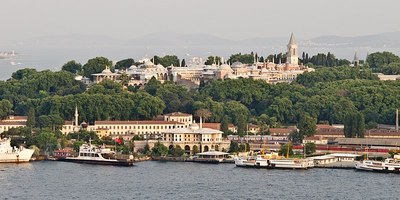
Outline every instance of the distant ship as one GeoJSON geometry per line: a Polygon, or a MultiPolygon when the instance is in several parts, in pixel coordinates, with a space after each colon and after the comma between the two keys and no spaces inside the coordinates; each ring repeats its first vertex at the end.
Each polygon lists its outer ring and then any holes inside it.
{"type": "Polygon", "coordinates": [[[11,139],[9,138],[5,138],[0,140],[0,163],[14,163],[29,162],[29,161],[32,156],[34,152],[34,150],[21,147],[19,148],[15,147],[11,147],[10,142],[11,144],[11,139]]]}
{"type": "Polygon", "coordinates": [[[8,59],[17,55],[15,53],[14,51],[10,52],[0,52],[0,59],[8,59]]]}

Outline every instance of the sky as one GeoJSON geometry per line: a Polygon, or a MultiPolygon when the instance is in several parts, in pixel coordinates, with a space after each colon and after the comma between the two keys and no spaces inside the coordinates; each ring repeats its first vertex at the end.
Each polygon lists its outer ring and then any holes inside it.
{"type": "Polygon", "coordinates": [[[298,38],[308,39],[324,35],[355,36],[400,31],[400,12],[398,12],[400,1],[396,0],[387,0],[383,1],[373,0],[284,0],[161,0],[40,0],[0,0],[0,16],[1,22],[0,41],[16,41],[45,36],[76,34],[109,36],[118,39],[129,39],[157,32],[174,32],[186,34],[207,34],[229,39],[237,40],[256,37],[287,37],[293,31],[298,38]]]}

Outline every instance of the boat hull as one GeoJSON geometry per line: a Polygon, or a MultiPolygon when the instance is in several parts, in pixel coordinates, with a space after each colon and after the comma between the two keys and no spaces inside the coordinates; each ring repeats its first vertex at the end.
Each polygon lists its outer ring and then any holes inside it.
{"type": "Polygon", "coordinates": [[[83,159],[75,158],[67,158],[69,157],[62,159],[58,159],[61,161],[71,162],[78,163],[88,164],[101,165],[105,165],[122,166],[133,166],[133,160],[96,160],[83,159]]]}
{"type": "Polygon", "coordinates": [[[376,172],[385,173],[400,173],[400,166],[397,165],[395,166],[388,165],[384,163],[382,163],[382,166],[374,166],[368,165],[362,162],[355,164],[355,169],[358,171],[376,172]]]}
{"type": "Polygon", "coordinates": [[[308,162],[304,161],[303,162],[295,163],[295,161],[289,160],[284,160],[286,161],[280,160],[252,160],[248,161],[248,160],[239,159],[235,161],[235,165],[238,167],[252,168],[256,168],[275,169],[306,169],[310,168],[308,162]]]}
{"type": "Polygon", "coordinates": [[[23,149],[23,150],[12,153],[0,153],[0,163],[20,163],[29,162],[34,152],[34,150],[30,149],[23,149]]]}

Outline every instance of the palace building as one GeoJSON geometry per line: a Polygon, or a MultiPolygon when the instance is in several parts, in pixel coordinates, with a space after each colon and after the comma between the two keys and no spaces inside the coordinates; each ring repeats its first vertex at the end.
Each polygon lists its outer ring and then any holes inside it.
{"type": "Polygon", "coordinates": [[[14,116],[12,115],[7,118],[8,119],[0,120],[0,133],[2,133],[9,130],[13,128],[25,127],[27,122],[27,116],[14,116]]]}
{"type": "Polygon", "coordinates": [[[224,150],[228,150],[230,145],[230,141],[226,139],[223,139],[222,134],[223,132],[219,130],[208,128],[203,128],[201,121],[199,126],[197,123],[192,123],[186,128],[177,128],[163,131],[161,135],[161,142],[170,149],[177,145],[184,149],[186,154],[190,155],[194,154],[196,150],[201,153],[202,152],[206,152],[212,149],[218,151],[224,150]]]}
{"type": "Polygon", "coordinates": [[[122,137],[128,140],[132,139],[135,135],[142,136],[146,139],[155,138],[159,138],[162,132],[173,129],[178,128],[187,128],[193,121],[193,115],[178,112],[167,114],[163,116],[163,119],[149,120],[133,120],[135,121],[128,120],[124,121],[116,120],[103,120],[95,121],[94,124],[87,124],[86,122],[78,123],[79,116],[77,108],[75,110],[75,121],[65,121],[62,127],[61,131],[63,134],[67,134],[81,130],[93,131],[96,132],[99,137],[109,137],[113,138],[122,137]]]}
{"type": "Polygon", "coordinates": [[[153,77],[162,83],[165,81],[172,81],[186,86],[190,88],[195,88],[199,86],[202,81],[206,82],[210,80],[226,79],[249,78],[261,80],[271,84],[282,83],[289,83],[295,80],[298,75],[307,72],[315,71],[313,69],[299,63],[298,52],[298,45],[293,33],[292,32],[287,48],[287,59],[286,63],[282,63],[279,61],[277,65],[274,61],[265,60],[264,62],[259,62],[258,58],[254,57],[254,63],[250,65],[244,64],[240,62],[235,62],[230,65],[225,63],[215,63],[211,65],[205,65],[202,61],[202,59],[194,58],[186,67],[168,66],[156,65],[148,59],[143,59],[143,64],[138,66],[132,65],[129,69],[115,73],[111,72],[107,67],[102,73],[92,74],[95,84],[106,79],[113,80],[118,80],[118,78],[122,73],[126,73],[129,78],[128,84],[134,86],[143,86],[153,77]]]}

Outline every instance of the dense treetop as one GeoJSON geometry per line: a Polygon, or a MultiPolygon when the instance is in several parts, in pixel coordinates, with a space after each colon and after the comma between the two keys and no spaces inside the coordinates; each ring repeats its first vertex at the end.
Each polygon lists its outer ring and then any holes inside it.
{"type": "MultiPolygon", "coordinates": [[[[129,91],[124,88],[125,83],[108,81],[93,85],[87,90],[85,85],[75,80],[72,71],[79,68],[77,62],[68,62],[62,71],[54,72],[47,70],[38,72],[34,69],[23,69],[13,73],[12,78],[6,81],[0,81],[0,105],[2,109],[0,117],[4,117],[10,114],[35,116],[35,120],[29,120],[37,127],[44,127],[53,128],[59,125],[61,119],[72,120],[75,106],[79,106],[80,120],[91,123],[97,120],[119,120],[150,119],[161,114],[179,111],[193,114],[200,110],[208,110],[212,114],[206,118],[209,122],[223,122],[224,126],[228,123],[233,123],[238,126],[239,132],[243,132],[248,121],[261,126],[275,127],[284,124],[299,124],[306,129],[312,127],[309,122],[328,123],[344,123],[349,113],[360,113],[367,122],[395,124],[395,109],[400,107],[400,81],[379,81],[376,75],[372,74],[372,70],[369,65],[354,67],[346,66],[317,68],[315,72],[306,73],[299,75],[296,81],[291,84],[280,84],[272,85],[259,80],[241,78],[234,80],[217,80],[208,82],[198,90],[189,90],[172,82],[161,83],[154,79],[150,80],[143,88],[129,87],[129,91]]],[[[90,60],[83,67],[84,74],[91,70],[98,72],[111,62],[105,58],[99,57],[90,60]]],[[[121,61],[118,68],[124,69],[133,63],[133,58],[121,61]]],[[[173,56],[166,56],[167,60],[176,62],[177,58],[173,56]]],[[[367,58],[373,58],[376,54],[372,54],[367,58]]],[[[395,61],[388,65],[397,65],[395,61]]]]}

